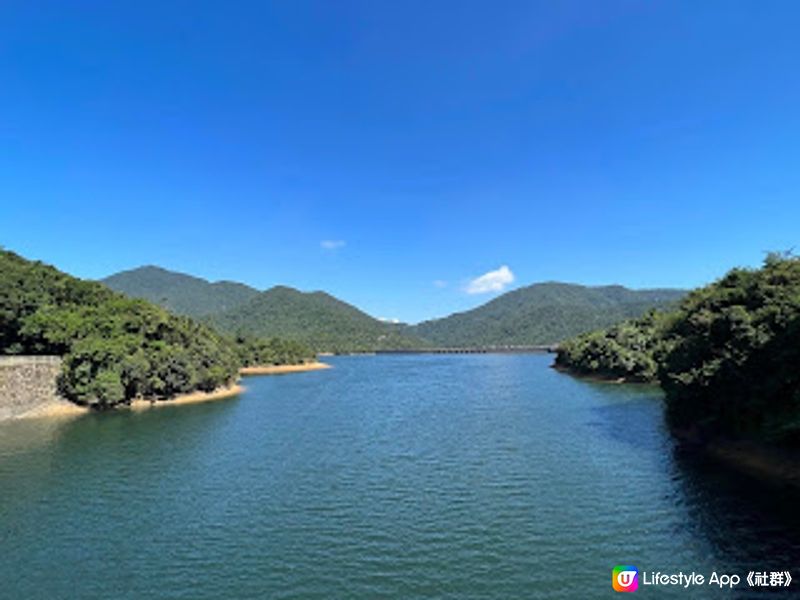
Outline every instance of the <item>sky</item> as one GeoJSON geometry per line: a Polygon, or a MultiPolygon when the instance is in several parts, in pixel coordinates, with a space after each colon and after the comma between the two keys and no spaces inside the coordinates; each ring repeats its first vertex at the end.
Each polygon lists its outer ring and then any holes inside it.
{"type": "Polygon", "coordinates": [[[0,245],[83,278],[97,278],[149,263],[215,280],[236,280],[264,289],[277,284],[328,291],[378,317],[414,322],[472,308],[512,288],[547,280],[646,287],[692,287],[712,281],[734,266],[759,266],[767,251],[796,248],[800,237],[800,3],[788,1],[502,1],[224,2],[190,1],[4,1],[0,6],[0,245]]]}

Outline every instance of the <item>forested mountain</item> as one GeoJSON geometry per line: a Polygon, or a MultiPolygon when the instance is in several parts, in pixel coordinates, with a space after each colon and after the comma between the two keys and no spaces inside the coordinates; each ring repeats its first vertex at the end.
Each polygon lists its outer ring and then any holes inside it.
{"type": "Polygon", "coordinates": [[[425,348],[430,346],[469,347],[552,344],[584,332],[599,329],[642,314],[650,309],[668,306],[681,298],[684,292],[677,290],[630,290],[620,286],[591,287],[560,283],[536,284],[507,293],[473,310],[411,326],[385,323],[324,292],[302,292],[282,285],[260,293],[246,285],[229,282],[211,283],[191,276],[154,267],[143,267],[114,275],[102,281],[109,286],[130,296],[148,299],[177,313],[203,317],[206,321],[225,333],[264,336],[277,336],[306,343],[319,351],[369,351],[381,349],[425,348]]]}
{"type": "Polygon", "coordinates": [[[695,439],[722,437],[748,438],[800,447],[800,258],[772,254],[760,270],[734,269],[719,281],[690,293],[675,310],[622,324],[609,330],[584,335],[562,344],[557,359],[558,365],[580,373],[658,381],[666,392],[667,415],[671,424],[680,430],[692,432],[695,439]]]}
{"type": "Polygon", "coordinates": [[[211,283],[203,279],[153,266],[147,266],[115,274],[102,280],[104,284],[132,298],[143,298],[158,304],[174,313],[197,317],[225,333],[244,336],[275,336],[308,344],[319,351],[349,352],[393,348],[423,347],[425,342],[403,332],[404,326],[385,323],[324,292],[303,292],[284,286],[278,286],[262,292],[240,283],[230,282],[211,283]]]}
{"type": "Polygon", "coordinates": [[[208,321],[221,331],[233,334],[247,334],[261,336],[276,336],[305,343],[319,351],[341,352],[424,347],[425,342],[408,334],[405,326],[385,323],[324,292],[303,292],[284,286],[277,286],[264,292],[237,308],[211,316],[208,321]]]}
{"type": "Polygon", "coordinates": [[[59,382],[59,392],[72,401],[101,408],[128,402],[137,397],[165,399],[194,390],[209,391],[236,379],[239,367],[258,362],[299,362],[312,356],[307,348],[286,341],[225,338],[207,326],[184,316],[177,316],[145,300],[128,298],[96,282],[80,280],[43,263],[30,261],[8,251],[0,251],[0,354],[40,354],[63,356],[63,369],[59,382]]]}
{"type": "Polygon", "coordinates": [[[581,333],[609,326],[627,318],[638,316],[653,308],[669,306],[677,301],[686,293],[680,290],[631,290],[621,286],[588,287],[574,284],[549,282],[532,285],[509,292],[477,308],[444,318],[421,323],[412,329],[415,334],[438,346],[488,346],[553,344],[581,333]]]}
{"type": "Polygon", "coordinates": [[[200,317],[236,308],[259,294],[258,290],[240,283],[226,281],[214,282],[185,274],[171,271],[155,266],[145,266],[117,273],[100,281],[107,286],[130,297],[144,299],[160,305],[177,314],[200,317]]]}

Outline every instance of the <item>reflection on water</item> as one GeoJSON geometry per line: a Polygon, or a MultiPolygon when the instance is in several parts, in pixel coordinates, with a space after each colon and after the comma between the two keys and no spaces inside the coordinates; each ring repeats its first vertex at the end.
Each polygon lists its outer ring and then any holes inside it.
{"type": "MultiPolygon", "coordinates": [[[[750,571],[790,571],[797,566],[800,555],[800,494],[796,489],[754,480],[694,450],[681,447],[671,439],[659,411],[661,394],[658,389],[645,385],[618,386],[614,384],[580,381],[578,385],[584,385],[608,401],[590,409],[595,418],[590,424],[611,439],[630,445],[632,451],[641,451],[649,454],[672,484],[664,498],[683,518],[677,520],[673,534],[677,540],[683,536],[693,547],[697,556],[706,558],[708,564],[722,566],[744,577],[750,571]]],[[[677,570],[692,570],[694,565],[671,563],[646,566],[648,570],[663,570],[667,567],[677,570]]],[[[770,590],[771,596],[784,594],[795,598],[796,593],[786,590],[770,590]]],[[[754,592],[745,586],[735,591],[746,598],[754,592]]]]}
{"type": "MultiPolygon", "coordinates": [[[[69,422],[33,421],[0,424],[0,528],[4,557],[0,564],[0,580],[12,598],[242,598],[611,598],[610,571],[615,564],[635,564],[642,570],[707,572],[792,569],[800,558],[797,498],[779,490],[768,490],[676,449],[664,427],[661,393],[652,387],[585,383],[549,369],[550,356],[469,356],[333,357],[336,369],[291,376],[248,378],[248,391],[237,400],[106,415],[88,415],[69,422]]],[[[690,597],[719,597],[718,590],[694,589],[690,597]]],[[[683,590],[662,588],[657,597],[685,597],[683,590]]]]}
{"type": "Polygon", "coordinates": [[[800,495],[794,490],[755,482],[711,460],[689,453],[675,450],[674,459],[680,472],[681,487],[691,526],[699,537],[707,541],[715,554],[724,555],[727,560],[743,569],[758,567],[771,570],[786,570],[797,566],[800,555],[800,495]]]}
{"type": "Polygon", "coordinates": [[[27,418],[4,421],[0,421],[0,466],[16,454],[22,453],[56,443],[59,436],[64,432],[69,430],[70,421],[78,417],[72,417],[34,418],[27,418]]]}

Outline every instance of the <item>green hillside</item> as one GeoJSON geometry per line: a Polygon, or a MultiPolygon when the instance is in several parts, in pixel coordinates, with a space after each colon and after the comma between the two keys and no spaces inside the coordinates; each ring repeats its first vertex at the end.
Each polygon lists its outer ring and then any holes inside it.
{"type": "Polygon", "coordinates": [[[553,344],[581,333],[606,327],[632,317],[640,316],[650,309],[670,306],[684,295],[680,290],[630,290],[620,286],[590,287],[560,283],[540,283],[509,292],[475,309],[412,326],[385,323],[324,292],[303,292],[281,285],[261,293],[243,284],[228,282],[210,283],[202,279],[153,267],[144,267],[110,276],[102,282],[129,296],[148,299],[176,313],[200,317],[224,333],[253,336],[276,336],[309,344],[316,350],[340,352],[416,348],[432,346],[471,347],[553,344]]]}
{"type": "Polygon", "coordinates": [[[188,317],[175,315],[145,300],[128,298],[96,282],[80,280],[42,263],[27,260],[11,252],[0,250],[0,354],[58,355],[63,357],[63,368],[59,381],[59,393],[74,402],[101,408],[127,403],[138,397],[165,399],[196,390],[209,391],[235,381],[240,365],[299,362],[312,356],[309,349],[295,343],[277,340],[227,338],[188,317]]]}
{"type": "Polygon", "coordinates": [[[284,286],[277,286],[262,293],[238,308],[211,316],[208,321],[222,331],[233,334],[246,334],[260,336],[275,336],[305,343],[319,351],[343,352],[356,351],[370,351],[380,349],[421,347],[425,343],[404,332],[404,326],[385,323],[324,292],[303,292],[284,286]]]}
{"type": "Polygon", "coordinates": [[[200,317],[236,308],[258,295],[257,290],[241,283],[222,281],[212,283],[203,279],[181,273],[169,271],[155,266],[146,266],[121,272],[100,281],[110,288],[131,297],[144,299],[160,305],[174,313],[194,317],[200,317]]]}
{"type": "Polygon", "coordinates": [[[581,333],[609,326],[625,319],[641,315],[651,308],[673,305],[685,294],[679,290],[632,290],[619,286],[589,287],[578,285],[552,282],[531,285],[505,294],[477,308],[441,319],[423,322],[411,329],[415,334],[438,346],[488,346],[553,344],[581,333]]]}
{"type": "Polygon", "coordinates": [[[13,253],[4,251],[0,255],[0,354],[53,354],[64,356],[63,372],[59,383],[61,394],[78,403],[104,407],[126,402],[137,396],[164,398],[196,390],[209,390],[234,381],[240,363],[235,346],[208,328],[185,317],[176,316],[146,301],[127,298],[96,282],[79,280],[42,263],[29,261],[13,253]]]}

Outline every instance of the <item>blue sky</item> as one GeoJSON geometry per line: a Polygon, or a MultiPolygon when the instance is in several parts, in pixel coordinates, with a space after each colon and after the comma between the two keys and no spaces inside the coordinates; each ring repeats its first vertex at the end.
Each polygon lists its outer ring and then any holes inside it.
{"type": "Polygon", "coordinates": [[[767,250],[795,248],[800,241],[800,5],[794,2],[659,2],[655,1],[561,2],[145,2],[4,2],[0,8],[0,245],[83,277],[96,278],[143,264],[155,264],[213,279],[239,280],[263,289],[279,282],[305,289],[325,289],[377,316],[415,321],[473,307],[503,290],[545,279],[636,287],[696,286],[712,280],[734,265],[758,265],[767,250]]]}

